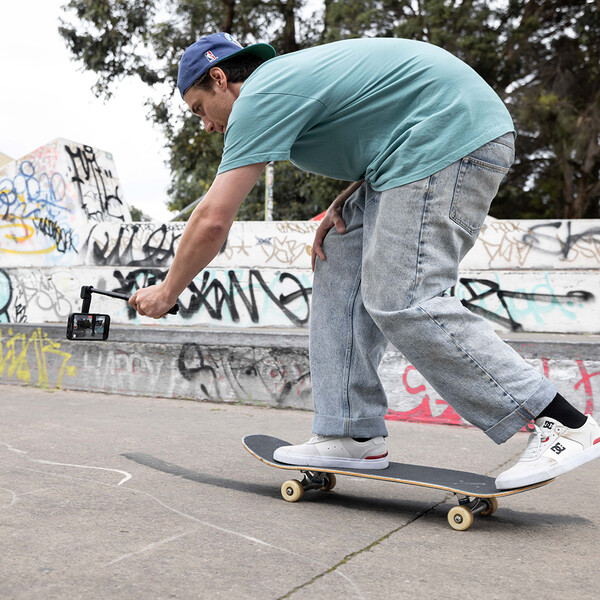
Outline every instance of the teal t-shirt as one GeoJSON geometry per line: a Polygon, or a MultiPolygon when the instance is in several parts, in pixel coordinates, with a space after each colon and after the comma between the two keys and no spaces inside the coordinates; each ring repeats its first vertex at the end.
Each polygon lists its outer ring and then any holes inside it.
{"type": "Polygon", "coordinates": [[[430,175],[501,135],[514,130],[512,120],[506,108],[494,91],[473,69],[443,49],[426,43],[404,39],[364,38],[336,42],[276,57],[261,65],[242,85],[239,97],[234,103],[225,134],[225,144],[219,173],[250,164],[288,159],[302,170],[348,181],[366,180],[377,192],[409,183],[430,175]]]}

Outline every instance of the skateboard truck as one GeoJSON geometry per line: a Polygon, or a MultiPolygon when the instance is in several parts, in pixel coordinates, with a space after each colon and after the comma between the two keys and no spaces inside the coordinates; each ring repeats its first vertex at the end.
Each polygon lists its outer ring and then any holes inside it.
{"type": "Polygon", "coordinates": [[[323,491],[331,491],[337,483],[335,474],[331,473],[324,473],[316,471],[300,470],[304,476],[302,481],[291,480],[284,483],[281,488],[281,492],[283,497],[286,501],[291,502],[298,500],[303,494],[307,490],[317,489],[323,491]]]}
{"type": "MultiPolygon", "coordinates": [[[[107,314],[100,314],[90,313],[91,298],[93,293],[129,301],[130,296],[121,293],[105,290],[98,289],[91,286],[81,286],[80,297],[82,301],[81,313],[73,313],[69,315],[67,326],[67,331],[66,338],[72,340],[83,340],[102,341],[108,339],[110,324],[110,316],[107,314]]],[[[179,311],[179,305],[175,304],[167,313],[176,315],[179,311]]]]}
{"type": "Polygon", "coordinates": [[[452,508],[448,514],[448,522],[453,529],[461,531],[467,529],[472,525],[475,515],[479,514],[485,517],[490,516],[495,513],[498,508],[498,501],[495,497],[487,498],[480,498],[476,497],[472,499],[468,496],[463,496],[455,494],[458,498],[459,506],[452,508]]]}

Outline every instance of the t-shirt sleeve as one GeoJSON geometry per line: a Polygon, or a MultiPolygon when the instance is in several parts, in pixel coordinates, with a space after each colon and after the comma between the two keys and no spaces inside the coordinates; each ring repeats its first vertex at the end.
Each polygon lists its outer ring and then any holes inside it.
{"type": "Polygon", "coordinates": [[[295,141],[302,133],[316,124],[327,112],[327,108],[321,101],[299,95],[280,93],[254,93],[247,96],[240,96],[234,104],[225,135],[225,144],[218,174],[243,166],[264,162],[286,160],[290,158],[290,150],[295,141]]]}

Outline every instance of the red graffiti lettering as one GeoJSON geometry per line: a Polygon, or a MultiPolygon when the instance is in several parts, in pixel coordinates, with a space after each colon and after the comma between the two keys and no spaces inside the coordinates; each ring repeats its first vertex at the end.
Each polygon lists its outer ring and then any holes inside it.
{"type": "Polygon", "coordinates": [[[403,381],[405,388],[409,393],[413,395],[426,391],[426,385],[420,385],[415,388],[411,387],[408,383],[408,375],[409,371],[415,371],[417,370],[414,366],[410,365],[406,367],[403,376],[403,381]]]}
{"type": "Polygon", "coordinates": [[[465,425],[459,414],[454,411],[447,403],[440,399],[436,399],[435,403],[440,406],[444,405],[447,407],[442,413],[437,416],[433,416],[431,409],[429,396],[425,395],[420,405],[409,411],[400,411],[388,410],[385,419],[393,421],[402,421],[428,423],[441,423],[451,425],[465,425]]]}
{"type": "Polygon", "coordinates": [[[586,397],[586,401],[585,414],[593,414],[594,408],[594,404],[593,391],[591,382],[591,378],[595,376],[600,375],[600,371],[589,374],[582,359],[575,359],[582,377],[575,385],[575,389],[578,389],[582,384],[586,397]]]}
{"type": "Polygon", "coordinates": [[[547,358],[542,358],[543,370],[544,376],[548,379],[550,379],[549,370],[549,359],[547,358]]]}

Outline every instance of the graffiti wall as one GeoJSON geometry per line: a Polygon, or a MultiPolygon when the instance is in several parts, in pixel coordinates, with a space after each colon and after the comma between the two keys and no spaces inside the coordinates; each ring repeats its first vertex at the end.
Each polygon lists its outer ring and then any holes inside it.
{"type": "Polygon", "coordinates": [[[166,397],[179,397],[203,400],[236,402],[245,401],[280,407],[309,408],[312,403],[308,355],[307,350],[282,347],[229,346],[225,345],[213,346],[195,342],[173,343],[158,334],[149,342],[141,344],[134,340],[113,342],[109,344],[93,343],[83,345],[63,339],[57,327],[44,328],[13,325],[0,325],[0,380],[4,383],[33,385],[46,388],[59,388],[166,397]]]}
{"type": "Polygon", "coordinates": [[[0,169],[0,265],[5,266],[52,265],[61,264],[78,264],[80,249],[85,240],[90,223],[131,221],[129,209],[120,196],[119,183],[113,158],[109,153],[62,139],[57,139],[18,160],[10,162],[0,169]]]}
{"type": "MultiPolygon", "coordinates": [[[[234,222],[226,243],[210,267],[231,268],[254,268],[260,266],[275,268],[294,268],[309,270],[312,241],[318,224],[313,222],[234,222]]],[[[102,223],[92,225],[81,249],[82,264],[101,266],[156,267],[169,267],[184,230],[185,223],[129,223],[117,224],[102,223]]]]}
{"type": "MultiPolygon", "coordinates": [[[[380,375],[389,400],[388,420],[395,420],[456,425],[467,424],[437,393],[415,368],[399,352],[389,351],[384,356],[380,370],[380,375]]],[[[527,362],[552,381],[560,393],[582,412],[600,417],[600,353],[593,351],[586,358],[563,356],[551,352],[540,358],[528,357],[528,349],[516,344],[514,348],[523,355],[527,362]]]]}
{"type": "MultiPolygon", "coordinates": [[[[312,388],[306,339],[297,347],[285,346],[285,335],[270,344],[254,344],[256,335],[247,335],[240,345],[222,338],[220,345],[205,339],[200,332],[182,340],[158,330],[142,344],[133,339],[127,340],[126,333],[110,343],[78,343],[65,340],[62,329],[56,326],[41,327],[22,325],[0,324],[0,381],[4,383],[136,395],[184,398],[222,402],[251,402],[275,407],[312,408],[312,388]]],[[[553,381],[561,394],[583,412],[600,418],[600,348],[589,343],[588,348],[550,348],[543,343],[511,342],[512,346],[535,368],[553,381]]],[[[397,420],[455,425],[467,424],[436,392],[412,365],[398,352],[391,349],[383,356],[380,373],[389,401],[388,420],[397,420]]]]}
{"type": "Polygon", "coordinates": [[[53,338],[40,327],[24,331],[17,328],[0,326],[0,380],[4,383],[26,384],[44,388],[69,388],[77,374],[77,369],[72,360],[72,353],[64,349],[64,343],[53,338]]]}
{"type": "MultiPolygon", "coordinates": [[[[109,153],[60,138],[0,168],[0,322],[29,323],[61,322],[80,306],[79,291],[84,284],[129,294],[141,287],[163,280],[172,261],[185,225],[180,223],[133,223],[121,193],[114,160],[109,153]]],[[[600,221],[498,221],[489,218],[478,241],[461,266],[459,283],[449,292],[459,297],[465,306],[489,320],[498,331],[600,333],[597,299],[600,295],[600,221]]],[[[224,246],[209,267],[198,275],[180,298],[181,312],[177,317],[169,317],[168,324],[226,327],[308,327],[312,286],[310,255],[316,222],[239,222],[235,223],[224,246]]],[[[114,322],[124,324],[152,324],[151,320],[140,318],[122,302],[94,298],[94,306],[111,314],[114,322]]]]}
{"type": "MultiPolygon", "coordinates": [[[[498,331],[514,331],[576,333],[597,333],[600,329],[597,300],[600,296],[600,277],[591,270],[576,271],[477,271],[464,273],[456,287],[450,292],[460,298],[465,306],[489,320],[498,331]]],[[[203,271],[193,280],[179,299],[181,310],[177,316],[170,316],[160,325],[179,326],[195,325],[223,327],[308,327],[313,278],[309,269],[259,267],[215,268],[211,266],[203,271]]],[[[167,268],[149,267],[62,267],[0,268],[0,322],[29,323],[49,323],[66,322],[67,315],[81,308],[80,287],[84,284],[130,295],[137,289],[162,281],[168,272],[167,268]]],[[[92,305],[93,311],[109,313],[114,324],[157,324],[153,320],[139,317],[125,302],[94,295],[92,305]]]]}
{"type": "Polygon", "coordinates": [[[516,220],[512,221],[504,220],[488,219],[475,249],[463,261],[463,268],[470,270],[509,269],[598,269],[600,264],[600,221],[596,220],[516,220]]]}
{"type": "MultiPolygon", "coordinates": [[[[179,299],[180,313],[160,322],[161,326],[177,326],[197,325],[226,327],[307,327],[310,313],[311,278],[309,272],[268,268],[250,269],[229,269],[207,268],[193,280],[179,299]]],[[[53,267],[55,268],[0,269],[0,323],[65,323],[70,313],[79,311],[81,307],[80,288],[82,284],[91,284],[96,287],[130,295],[137,289],[162,281],[167,273],[166,269],[142,267],[138,268],[121,268],[53,267]]],[[[157,325],[156,320],[140,317],[125,301],[93,295],[91,311],[109,313],[114,324],[140,324],[157,325]]]]}
{"type": "MultiPolygon", "coordinates": [[[[123,326],[125,332],[156,331],[156,337],[139,344],[129,338],[78,345],[63,338],[67,316],[81,309],[80,289],[83,284],[126,294],[165,279],[184,230],[184,223],[133,223],[121,191],[114,160],[109,153],[60,138],[0,168],[0,382],[197,399],[258,402],[272,405],[311,408],[311,388],[306,337],[311,307],[312,285],[310,255],[316,222],[235,222],[217,258],[191,282],[179,299],[180,313],[158,322],[137,315],[124,301],[94,295],[91,310],[110,314],[114,325],[123,326]],[[241,332],[242,339],[234,344],[202,341],[202,331],[241,332]],[[257,336],[267,329],[283,333],[277,345],[256,344],[257,336]],[[291,335],[304,335],[302,345],[290,344],[291,335]],[[167,332],[176,332],[180,342],[166,341],[167,332]]],[[[458,297],[466,307],[489,321],[498,332],[600,334],[600,221],[502,221],[488,219],[476,244],[461,265],[458,283],[448,292],[458,297]]],[[[380,370],[391,403],[388,418],[460,424],[462,420],[399,353],[390,348],[380,370]]],[[[587,412],[600,412],[600,356],[592,351],[565,357],[553,351],[531,354],[524,348],[521,353],[537,368],[557,383],[560,391],[587,412]]]]}

